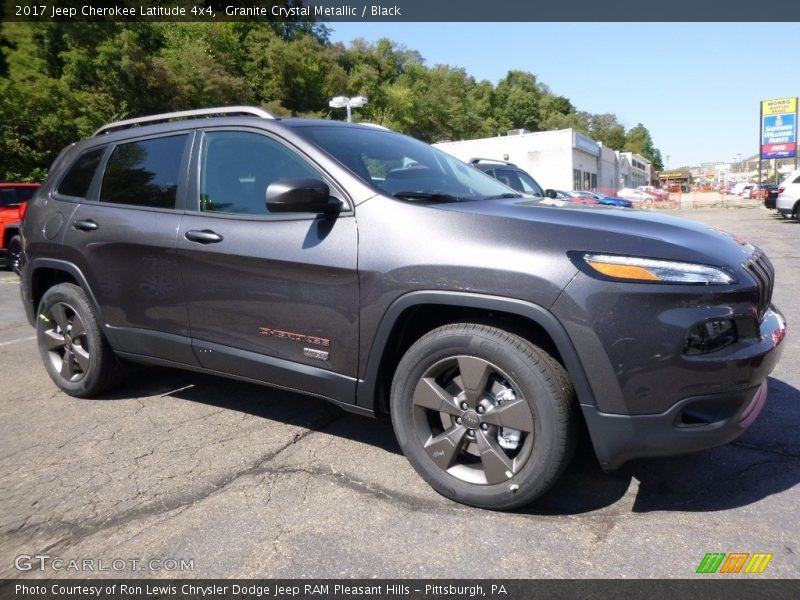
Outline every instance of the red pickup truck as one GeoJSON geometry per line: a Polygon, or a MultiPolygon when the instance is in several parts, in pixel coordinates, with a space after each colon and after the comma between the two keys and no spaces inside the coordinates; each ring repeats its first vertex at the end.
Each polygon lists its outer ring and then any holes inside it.
{"type": "Polygon", "coordinates": [[[19,256],[22,246],[19,234],[21,222],[27,208],[27,202],[33,195],[40,184],[36,183],[0,183],[0,267],[9,267],[16,270],[18,266],[19,256]]]}

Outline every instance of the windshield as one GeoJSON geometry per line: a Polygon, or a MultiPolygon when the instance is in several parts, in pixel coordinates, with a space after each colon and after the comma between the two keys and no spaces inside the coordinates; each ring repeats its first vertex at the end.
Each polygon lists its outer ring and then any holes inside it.
{"type": "Polygon", "coordinates": [[[464,201],[519,196],[518,193],[489,176],[443,152],[410,137],[380,129],[364,129],[352,127],[308,126],[298,127],[296,131],[317,145],[367,183],[387,194],[406,200],[440,202],[464,201]]]}

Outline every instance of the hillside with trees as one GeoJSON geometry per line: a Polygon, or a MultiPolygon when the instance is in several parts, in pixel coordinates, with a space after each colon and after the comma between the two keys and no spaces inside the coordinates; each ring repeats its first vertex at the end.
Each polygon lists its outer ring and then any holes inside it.
{"type": "Polygon", "coordinates": [[[357,111],[357,119],[377,123],[430,142],[494,136],[519,127],[535,131],[572,127],[617,150],[634,150],[652,161],[659,171],[662,160],[644,124],[626,130],[613,114],[594,115],[577,110],[569,99],[555,94],[531,73],[511,70],[497,85],[471,77],[464,69],[441,65],[428,66],[421,55],[384,38],[373,44],[359,39],[348,45],[330,42],[328,28],[315,23],[181,23],[151,22],[135,23],[5,22],[0,30],[0,176],[4,180],[41,180],[61,147],[89,135],[103,123],[147,114],[228,104],[259,104],[277,114],[342,119],[342,112],[328,108],[329,98],[339,95],[365,95],[370,103],[357,111]]]}

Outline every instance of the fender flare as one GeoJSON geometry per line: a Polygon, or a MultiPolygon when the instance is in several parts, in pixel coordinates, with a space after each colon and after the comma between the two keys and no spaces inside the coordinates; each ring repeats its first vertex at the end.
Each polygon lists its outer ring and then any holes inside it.
{"type": "Polygon", "coordinates": [[[100,306],[85,276],[77,266],[70,262],[58,259],[48,258],[35,258],[25,266],[25,285],[29,293],[25,297],[26,305],[26,313],[31,326],[36,326],[36,313],[38,306],[33,306],[33,278],[38,269],[50,269],[68,273],[85,293],[94,311],[98,318],[99,324],[113,349],[117,348],[116,342],[113,338],[113,334],[105,325],[105,320],[100,306]]]}
{"type": "Polygon", "coordinates": [[[451,291],[422,290],[408,293],[396,299],[386,311],[378,327],[368,356],[364,378],[359,380],[357,389],[356,406],[375,412],[375,397],[378,386],[378,378],[381,364],[389,337],[400,315],[406,310],[415,306],[435,304],[509,313],[526,319],[538,325],[549,335],[561,356],[580,403],[595,406],[596,402],[588,378],[573,344],[561,322],[549,311],[541,306],[528,302],[506,297],[451,291]]]}
{"type": "Polygon", "coordinates": [[[16,235],[19,235],[20,231],[21,225],[20,221],[16,221],[7,223],[1,228],[2,238],[0,241],[3,244],[0,247],[5,248],[7,247],[7,241],[11,241],[9,240],[16,235]]]}

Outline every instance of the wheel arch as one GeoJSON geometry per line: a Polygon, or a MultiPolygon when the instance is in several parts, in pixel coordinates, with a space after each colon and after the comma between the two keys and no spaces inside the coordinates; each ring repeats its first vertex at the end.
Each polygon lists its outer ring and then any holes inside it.
{"type": "Polygon", "coordinates": [[[55,285],[62,283],[71,283],[81,288],[85,293],[103,328],[104,321],[101,317],[102,311],[84,275],[77,266],[69,262],[55,259],[41,258],[32,260],[26,267],[29,279],[29,295],[26,299],[30,309],[25,312],[34,319],[30,323],[35,326],[35,314],[46,291],[55,285]]]}
{"type": "Polygon", "coordinates": [[[423,334],[441,325],[459,322],[476,322],[505,329],[541,346],[553,355],[567,369],[580,404],[596,405],[595,399],[579,357],[565,329],[554,315],[541,306],[521,300],[496,296],[459,292],[432,291],[413,291],[400,297],[387,309],[376,331],[366,364],[363,379],[359,379],[356,402],[357,406],[378,413],[388,413],[388,399],[393,374],[400,359],[411,344],[423,334]]]}
{"type": "Polygon", "coordinates": [[[12,237],[19,235],[20,231],[19,223],[17,222],[5,224],[3,228],[2,237],[2,248],[7,248],[12,237]]]}

